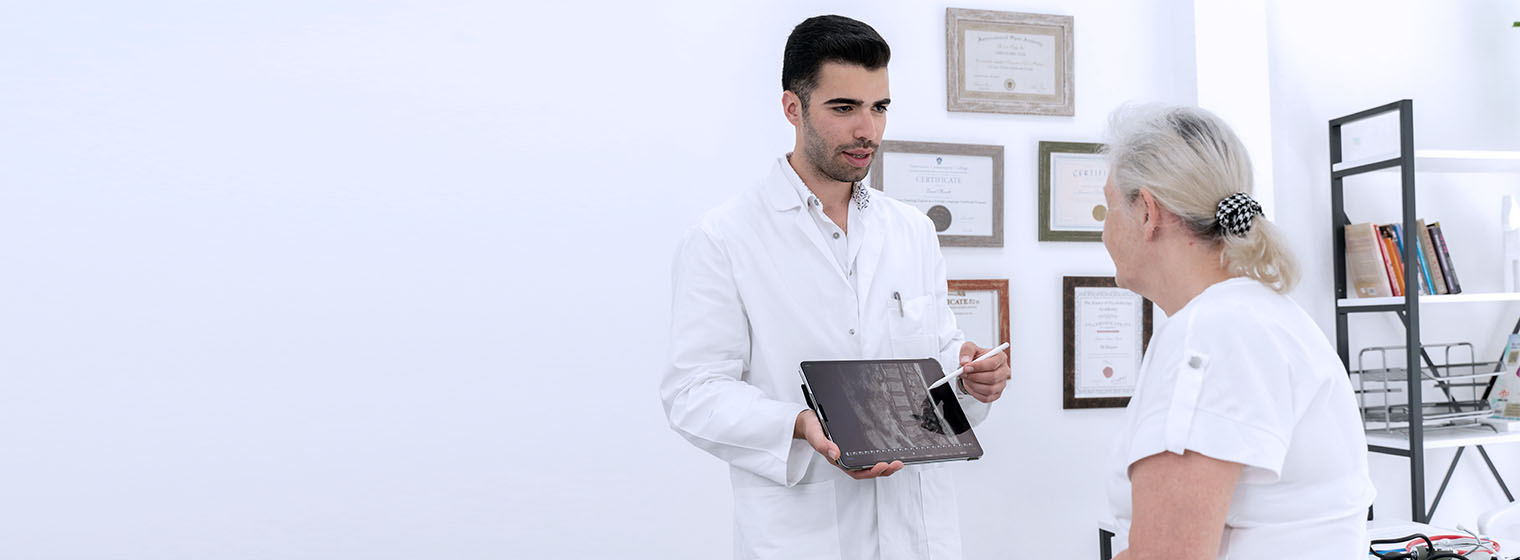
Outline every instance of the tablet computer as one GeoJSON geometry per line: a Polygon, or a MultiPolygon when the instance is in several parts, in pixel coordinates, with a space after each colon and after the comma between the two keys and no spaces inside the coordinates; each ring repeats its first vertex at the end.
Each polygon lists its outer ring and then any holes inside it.
{"type": "Polygon", "coordinates": [[[849,469],[869,468],[879,462],[901,461],[906,464],[977,459],[982,456],[982,449],[949,384],[930,390],[926,386],[944,376],[937,360],[926,358],[913,360],[808,361],[800,363],[804,396],[823,424],[825,433],[840,449],[839,465],[849,469]]]}

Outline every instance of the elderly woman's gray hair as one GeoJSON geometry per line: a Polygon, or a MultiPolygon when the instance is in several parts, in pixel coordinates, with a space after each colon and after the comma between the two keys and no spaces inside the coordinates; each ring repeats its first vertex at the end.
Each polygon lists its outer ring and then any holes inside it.
{"type": "Polygon", "coordinates": [[[1298,266],[1276,226],[1260,215],[1260,209],[1250,197],[1254,189],[1251,161],[1241,141],[1225,123],[1215,115],[1198,107],[1142,105],[1122,107],[1111,116],[1105,153],[1109,156],[1111,181],[1126,203],[1134,202],[1144,187],[1160,205],[1178,216],[1196,238],[1221,245],[1221,263],[1232,276],[1253,277],[1283,294],[1291,290],[1298,280],[1298,266]]]}

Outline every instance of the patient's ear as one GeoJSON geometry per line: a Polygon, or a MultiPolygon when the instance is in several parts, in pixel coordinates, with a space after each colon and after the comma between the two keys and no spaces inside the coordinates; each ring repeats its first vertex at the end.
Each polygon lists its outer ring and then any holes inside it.
{"type": "Polygon", "coordinates": [[[1143,211],[1141,223],[1144,239],[1148,241],[1154,239],[1159,232],[1160,225],[1163,218],[1163,211],[1151,193],[1145,188],[1140,188],[1138,193],[1143,211]]]}

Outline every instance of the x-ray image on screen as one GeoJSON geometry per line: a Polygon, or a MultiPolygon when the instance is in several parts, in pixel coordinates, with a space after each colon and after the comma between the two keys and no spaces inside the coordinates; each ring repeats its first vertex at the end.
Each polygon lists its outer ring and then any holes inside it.
{"type": "Polygon", "coordinates": [[[907,463],[975,459],[982,455],[981,448],[949,386],[937,387],[932,394],[926,384],[943,376],[940,366],[934,359],[899,360],[811,361],[800,364],[805,382],[804,394],[821,419],[828,435],[841,449],[840,463],[849,468],[865,468],[878,462],[903,461],[907,463]]]}
{"type": "Polygon", "coordinates": [[[864,419],[872,419],[860,425],[860,436],[874,449],[926,447],[956,444],[956,440],[946,434],[945,424],[925,387],[918,364],[910,362],[873,364],[866,367],[861,375],[850,376],[841,382],[855,415],[864,419]]]}

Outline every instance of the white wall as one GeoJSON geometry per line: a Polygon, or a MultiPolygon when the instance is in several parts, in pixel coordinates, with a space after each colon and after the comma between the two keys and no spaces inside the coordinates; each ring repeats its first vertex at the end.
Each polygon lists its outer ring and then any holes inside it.
{"type": "MultiPolygon", "coordinates": [[[[628,194],[617,201],[645,217],[612,217],[622,233],[604,253],[625,263],[607,271],[627,285],[612,293],[635,302],[616,318],[617,344],[632,366],[590,396],[596,406],[626,412],[607,438],[631,457],[660,457],[653,465],[634,458],[616,470],[619,479],[566,484],[582,471],[544,468],[546,500],[569,500],[582,508],[547,503],[547,511],[612,511],[611,524],[594,533],[593,542],[560,541],[590,554],[627,542],[639,543],[632,549],[694,559],[718,556],[730,548],[731,503],[725,465],[694,449],[665,428],[653,391],[665,343],[668,265],[677,238],[703,211],[755,181],[792,142],[791,130],[779,113],[780,50],[791,27],[811,14],[839,13],[867,20],[893,44],[891,108],[888,139],[998,144],[1007,147],[1007,247],[1001,250],[946,249],[952,278],[1011,278],[1015,361],[1020,364],[1018,383],[979,433],[989,453],[985,461],[958,466],[968,558],[1005,557],[1024,538],[1058,538],[1079,556],[1096,555],[1095,523],[1103,506],[1099,476],[1107,435],[1119,411],[1061,411],[1059,339],[1061,274],[1110,274],[1112,266],[1096,244],[1040,244],[1035,241],[1035,154],[1038,140],[1099,141],[1110,109],[1131,98],[1190,103],[1193,96],[1191,22],[1186,2],[1146,2],[1129,6],[1051,1],[1025,4],[972,3],[955,6],[1076,15],[1077,117],[1065,118],[947,113],[944,108],[944,3],[883,9],[872,3],[783,3],[760,7],[660,11],[657,22],[629,15],[655,29],[654,40],[677,45],[698,44],[660,73],[669,82],[649,85],[651,91],[632,91],[617,119],[630,124],[612,142],[660,148],[645,155],[618,157],[628,194]],[[658,108],[652,115],[633,108],[658,108]]],[[[533,122],[548,126],[557,119],[541,117],[533,122]]],[[[663,53],[652,51],[638,55],[658,59],[663,53]]]]}
{"type": "MultiPolygon", "coordinates": [[[[319,2],[5,4],[0,14],[0,359],[0,557],[37,558],[712,558],[727,555],[730,519],[726,469],[667,430],[655,391],[667,338],[669,263],[676,239],[702,212],[753,182],[792,141],[778,109],[780,50],[790,26],[817,12],[849,14],[874,24],[895,47],[890,138],[997,144],[1007,147],[1007,247],[999,250],[946,249],[954,278],[1010,277],[1018,381],[982,429],[987,460],[958,466],[968,558],[1004,557],[1024,542],[1054,543],[1073,557],[1093,557],[1103,449],[1118,412],[1060,410],[1059,276],[1112,271],[1100,245],[1035,242],[1034,151],[1038,140],[1097,141],[1109,110],[1129,99],[1193,102],[1196,88],[1190,1],[971,3],[954,6],[1076,15],[1077,117],[1067,118],[945,113],[943,3],[894,5],[860,2],[507,4],[492,2],[319,2]]],[[[1329,323],[1323,121],[1375,103],[1415,95],[1421,135],[1452,147],[1516,148],[1515,31],[1496,38],[1478,33],[1478,21],[1520,19],[1496,2],[1449,10],[1405,6],[1407,15],[1306,3],[1270,6],[1275,204],[1309,265],[1297,298],[1329,323]],[[1333,68],[1368,56],[1380,63],[1341,77],[1333,68]]],[[[1456,255],[1479,275],[1482,249],[1456,255]]],[[[1466,504],[1481,505],[1480,487],[1458,487],[1466,504]]]]}
{"type": "MultiPolygon", "coordinates": [[[[1509,27],[1520,18],[1520,4],[1495,0],[1456,3],[1286,0],[1268,3],[1272,113],[1278,216],[1304,266],[1303,282],[1293,295],[1331,337],[1334,329],[1327,120],[1404,98],[1413,99],[1417,148],[1520,150],[1520,30],[1509,27]]],[[[1520,194],[1520,176],[1489,174],[1420,174],[1417,215],[1442,222],[1465,292],[1500,291],[1498,204],[1504,194],[1520,194]]],[[[1496,359],[1520,312],[1513,303],[1423,308],[1421,337],[1428,342],[1472,341],[1480,360],[1496,359]]],[[[1503,496],[1474,449],[1464,456],[1432,522],[1449,526],[1461,523],[1474,528],[1477,514],[1503,503],[1503,496]]],[[[1352,222],[1393,223],[1399,215],[1397,174],[1347,179],[1347,213],[1352,222]]],[[[1381,519],[1410,519],[1408,460],[1372,454],[1373,475],[1380,494],[1374,508],[1381,519]]],[[[1351,345],[1353,354],[1365,346],[1402,344],[1403,335],[1394,316],[1353,316],[1351,345]]],[[[1520,448],[1512,445],[1487,448],[1513,490],[1520,490],[1520,448]]],[[[1427,500],[1433,498],[1454,452],[1448,449],[1427,454],[1427,500]]]]}
{"type": "Polygon", "coordinates": [[[1269,56],[1265,0],[1238,0],[1229,2],[1193,2],[1197,93],[1197,104],[1228,122],[1251,156],[1253,175],[1252,198],[1259,202],[1268,218],[1276,215],[1273,174],[1269,56]]]}
{"type": "Polygon", "coordinates": [[[997,557],[1030,540],[1058,542],[1081,557],[1093,554],[1101,447],[1118,411],[1060,411],[1058,278],[1110,270],[1100,246],[1035,243],[1034,156],[1037,140],[1098,141],[1107,113],[1125,99],[1192,101],[1190,5],[1169,0],[1116,5],[1051,1],[955,5],[1076,15],[1077,114],[1074,118],[949,114],[944,109],[944,5],[852,2],[505,4],[495,2],[6,4],[0,13],[0,263],[0,556],[34,558],[279,558],[724,557],[731,545],[726,468],[667,430],[655,391],[666,345],[669,263],[678,236],[705,210],[752,183],[792,141],[779,110],[779,56],[790,26],[815,13],[841,12],[873,23],[895,47],[890,138],[1000,144],[1007,146],[1007,248],[947,251],[955,278],[1011,277],[1018,381],[982,431],[988,459],[960,467],[970,557],[997,557]]]}

